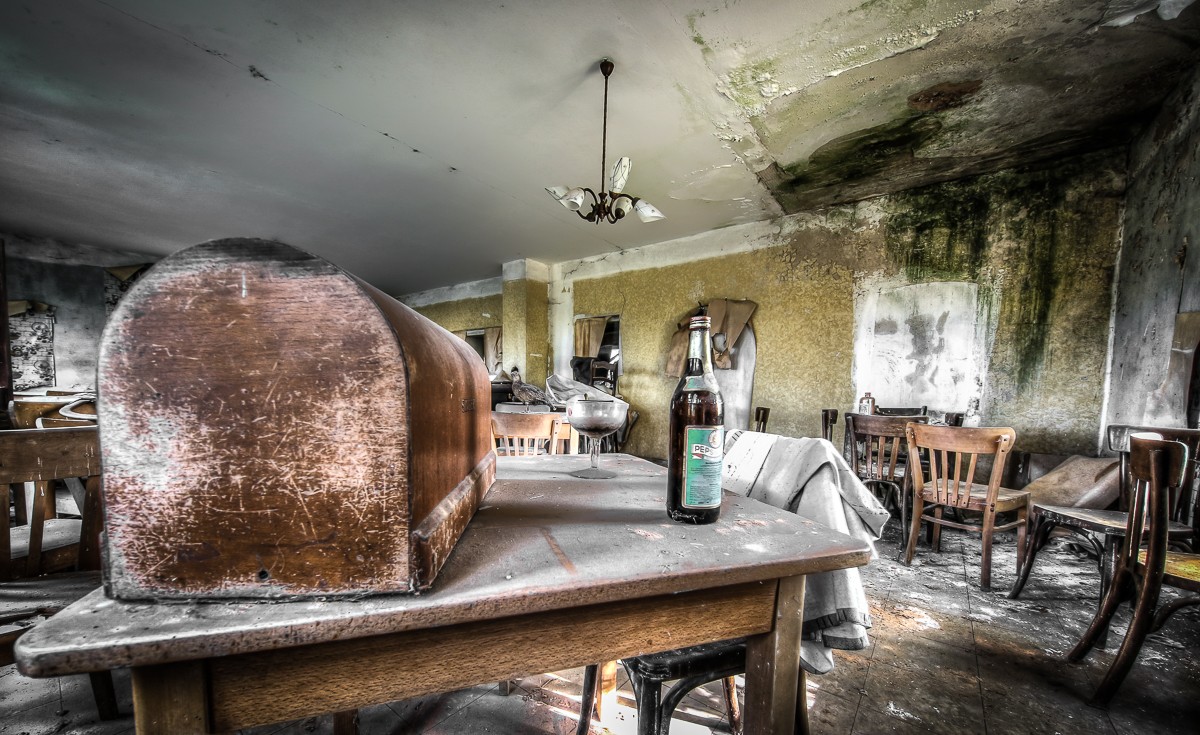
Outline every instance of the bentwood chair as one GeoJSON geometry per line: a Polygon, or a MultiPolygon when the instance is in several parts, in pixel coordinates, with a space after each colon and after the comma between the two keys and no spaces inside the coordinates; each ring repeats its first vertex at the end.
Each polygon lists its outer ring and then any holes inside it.
{"type": "MultiPolygon", "coordinates": [[[[1026,583],[1039,551],[1047,542],[1055,529],[1064,529],[1083,542],[1095,553],[1101,577],[1100,599],[1103,600],[1110,585],[1121,542],[1126,532],[1128,515],[1125,511],[1094,507],[1072,507],[1034,502],[1029,515],[1028,548],[1008,598],[1016,599],[1026,583]]],[[[1118,475],[1120,506],[1128,508],[1131,494],[1129,472],[1129,437],[1136,432],[1153,432],[1167,440],[1183,442],[1187,446],[1189,459],[1185,466],[1183,480],[1176,492],[1168,493],[1168,540],[1197,552],[1195,529],[1185,523],[1190,508],[1194,506],[1193,484],[1196,477],[1196,460],[1200,444],[1200,430],[1190,429],[1109,425],[1108,430],[1108,448],[1120,456],[1118,475]]]]}
{"type": "Polygon", "coordinates": [[[1122,602],[1130,600],[1133,606],[1133,614],[1125,637],[1105,677],[1094,694],[1091,703],[1100,706],[1107,705],[1132,667],[1148,634],[1159,630],[1173,613],[1184,607],[1200,604],[1200,554],[1168,551],[1168,521],[1171,510],[1170,497],[1184,486],[1189,454],[1187,446],[1181,442],[1165,440],[1155,433],[1138,433],[1130,436],[1129,470],[1132,490],[1127,525],[1112,582],[1096,615],[1080,641],[1068,655],[1068,660],[1078,662],[1086,655],[1108,628],[1113,614],[1122,602]],[[1160,592],[1164,584],[1193,594],[1179,598],[1160,606],[1160,592]]]}
{"type": "Polygon", "coordinates": [[[833,438],[833,430],[838,421],[839,413],[838,409],[822,409],[821,416],[822,438],[828,441],[832,442],[833,438]]]}
{"type": "Polygon", "coordinates": [[[926,425],[910,421],[906,431],[914,487],[911,524],[904,562],[911,565],[922,521],[932,524],[931,546],[939,551],[941,527],[945,526],[982,534],[981,589],[990,589],[993,536],[996,532],[1017,528],[1017,567],[1021,566],[1024,558],[1027,511],[1030,493],[1000,488],[1000,482],[1008,456],[1017,437],[1011,428],[968,428],[926,425]],[[982,512],[982,522],[978,524],[943,518],[945,508],[982,512]],[[979,457],[992,456],[992,466],[988,482],[984,484],[974,482],[979,457]],[[997,525],[997,513],[1016,511],[1016,520],[997,525]],[[925,505],[931,506],[932,515],[924,515],[925,505]],[[924,467],[925,453],[928,461],[928,479],[924,467]]]}
{"type": "Polygon", "coordinates": [[[497,453],[506,456],[534,456],[544,454],[557,454],[560,441],[559,428],[562,421],[561,415],[550,413],[510,413],[492,412],[491,421],[493,437],[498,443],[497,453]]]}
{"type": "Polygon", "coordinates": [[[846,417],[846,432],[850,436],[851,458],[851,467],[860,480],[887,506],[890,500],[900,515],[901,528],[907,528],[908,495],[911,484],[911,473],[907,470],[906,429],[909,422],[926,423],[928,416],[891,416],[848,413],[846,417]]]}
{"type": "MultiPolygon", "coordinates": [[[[0,665],[12,663],[14,643],[41,618],[50,616],[100,586],[100,532],[101,528],[100,467],[97,427],[83,427],[0,431],[0,507],[7,511],[11,484],[32,483],[35,491],[28,525],[10,528],[6,518],[0,525],[0,580],[7,580],[0,584],[0,665]],[[55,518],[54,481],[86,477],[79,519],[55,518]],[[77,570],[68,573],[46,574],[63,568],[77,570]]],[[[112,719],[118,716],[111,673],[106,671],[90,674],[93,692],[101,719],[112,719]]]]}

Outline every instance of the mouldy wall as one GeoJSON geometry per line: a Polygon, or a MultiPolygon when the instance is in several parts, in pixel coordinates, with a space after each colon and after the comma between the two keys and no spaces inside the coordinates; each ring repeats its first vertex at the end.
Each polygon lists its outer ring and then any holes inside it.
{"type": "MultiPolygon", "coordinates": [[[[621,314],[624,369],[620,390],[641,414],[628,451],[653,458],[666,455],[667,406],[676,381],[664,376],[666,351],[677,322],[700,302],[720,297],[753,299],[760,305],[753,321],[759,343],[753,404],[771,407],[770,431],[793,436],[818,436],[821,408],[849,409],[856,398],[851,369],[855,346],[855,322],[865,294],[909,283],[964,281],[978,284],[983,323],[988,324],[978,407],[972,407],[979,425],[1013,425],[1020,450],[1093,454],[1097,452],[1123,175],[1120,156],[1102,154],[1058,163],[1049,170],[1008,172],[915,190],[849,207],[780,219],[777,244],[745,253],[576,281],[572,284],[575,314],[621,314]]],[[[869,382],[872,365],[858,371],[869,382]]],[[[713,232],[708,237],[735,237],[734,233],[713,232]]]]}
{"type": "Polygon", "coordinates": [[[771,407],[769,431],[794,436],[819,436],[821,408],[848,405],[853,399],[849,378],[853,343],[853,274],[849,264],[856,239],[850,231],[813,229],[780,235],[780,246],[660,268],[635,271],[573,282],[574,312],[581,314],[620,314],[623,368],[619,390],[641,414],[627,451],[640,456],[666,457],[667,408],[678,379],[665,376],[666,354],[677,323],[700,303],[717,298],[750,299],[759,304],[752,321],[759,347],[752,404],[771,407]]]}
{"type": "Polygon", "coordinates": [[[1012,426],[1018,433],[1018,449],[1037,452],[1095,454],[1098,449],[1112,292],[1124,178],[1121,156],[1111,152],[1057,162],[1046,170],[1016,170],[904,192],[884,200],[888,261],[910,281],[970,281],[979,285],[981,320],[994,326],[987,349],[988,365],[979,391],[978,424],[1012,426]]]}
{"type": "Polygon", "coordinates": [[[448,330],[452,332],[501,326],[503,313],[502,308],[502,295],[496,294],[491,296],[464,299],[431,304],[415,308],[416,311],[448,330]]]}
{"type": "Polygon", "coordinates": [[[1196,68],[1166,102],[1154,123],[1131,147],[1131,182],[1126,200],[1123,243],[1114,324],[1113,359],[1108,419],[1110,423],[1142,423],[1149,395],[1165,381],[1176,313],[1200,311],[1200,257],[1196,245],[1200,240],[1200,138],[1200,67],[1196,68]]]}

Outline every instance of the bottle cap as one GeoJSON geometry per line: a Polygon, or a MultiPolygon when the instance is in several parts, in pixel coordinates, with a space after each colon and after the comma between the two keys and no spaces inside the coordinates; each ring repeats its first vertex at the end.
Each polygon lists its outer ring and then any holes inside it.
{"type": "Polygon", "coordinates": [[[701,328],[708,329],[711,325],[711,320],[709,316],[705,315],[691,317],[688,322],[688,329],[694,329],[701,328]]]}

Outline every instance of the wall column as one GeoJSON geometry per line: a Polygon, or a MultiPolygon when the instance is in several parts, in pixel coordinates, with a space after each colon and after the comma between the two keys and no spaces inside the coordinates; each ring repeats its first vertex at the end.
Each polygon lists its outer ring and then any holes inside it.
{"type": "Polygon", "coordinates": [[[520,370],[524,381],[541,387],[545,385],[548,374],[550,351],[549,347],[548,298],[549,267],[542,262],[525,259],[503,264],[503,348],[506,371],[516,367],[520,370]]]}

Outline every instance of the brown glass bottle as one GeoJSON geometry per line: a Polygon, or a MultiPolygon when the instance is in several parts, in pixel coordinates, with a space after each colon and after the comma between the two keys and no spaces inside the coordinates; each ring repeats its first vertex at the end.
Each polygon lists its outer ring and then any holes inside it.
{"type": "Polygon", "coordinates": [[[723,421],[723,403],[712,367],[709,316],[700,316],[689,319],[689,345],[684,373],[673,395],[670,405],[667,502],[667,512],[672,520],[683,523],[702,524],[716,522],[720,513],[724,434],[723,421]]]}

